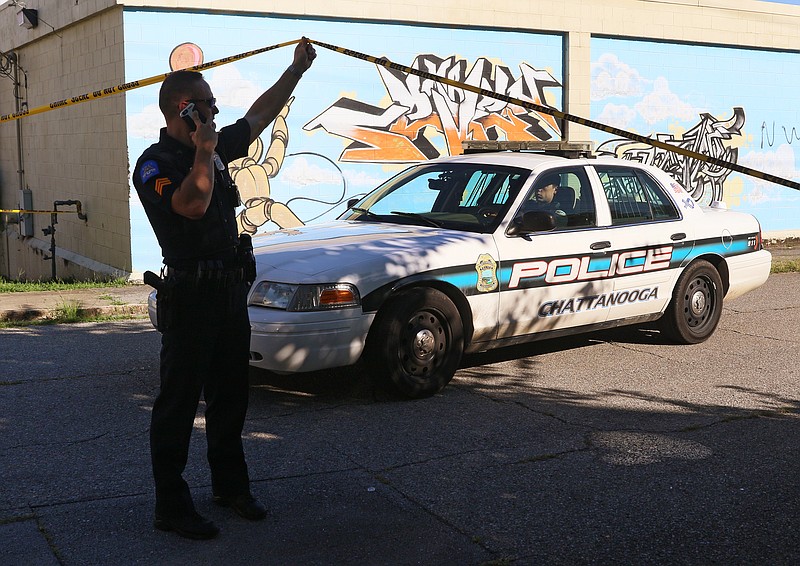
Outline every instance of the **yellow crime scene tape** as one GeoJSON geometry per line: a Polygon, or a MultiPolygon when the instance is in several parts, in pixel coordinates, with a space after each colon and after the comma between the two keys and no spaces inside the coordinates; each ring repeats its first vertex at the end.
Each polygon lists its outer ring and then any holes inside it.
{"type": "Polygon", "coordinates": [[[56,214],[80,213],[80,211],[72,210],[39,210],[17,209],[0,209],[0,213],[9,214],[49,214],[58,213],[56,214]]]}
{"type": "MultiPolygon", "coordinates": [[[[707,163],[794,189],[800,191],[800,183],[735,163],[727,161],[611,126],[560,111],[552,107],[527,101],[457,81],[414,68],[392,62],[384,57],[376,57],[316,40],[310,39],[311,43],[330,50],[388,68],[412,74],[494,99],[500,100],[571,122],[655,147],[707,163]]],[[[17,119],[105,97],[161,82],[172,72],[163,74],[55,101],[49,104],[11,114],[0,115],[0,123],[17,119]]],[[[233,62],[262,53],[298,43],[297,39],[227,57],[185,69],[200,71],[233,62]]],[[[0,210],[0,212],[33,213],[43,213],[52,211],[0,210]]]]}
{"type": "MultiPolygon", "coordinates": [[[[111,87],[82,94],[52,102],[50,104],[9,114],[0,115],[0,123],[16,120],[24,117],[43,113],[48,111],[102,98],[135,89],[162,82],[172,72],[168,72],[163,74],[111,87]]],[[[206,63],[186,68],[186,70],[200,71],[222,65],[293,44],[299,43],[300,39],[289,41],[227,57],[206,63]]]]}

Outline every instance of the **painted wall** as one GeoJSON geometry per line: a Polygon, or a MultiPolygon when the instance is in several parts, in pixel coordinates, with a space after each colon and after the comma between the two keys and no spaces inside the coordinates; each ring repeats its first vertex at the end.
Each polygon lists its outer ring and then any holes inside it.
{"type": "MultiPolygon", "coordinates": [[[[680,145],[689,149],[789,179],[798,179],[796,152],[800,147],[800,75],[785,72],[800,65],[800,54],[761,50],[728,48],[613,39],[592,38],[592,57],[591,118],[596,121],[680,145]]],[[[599,150],[625,158],[654,163],[682,182],[699,202],[708,202],[713,197],[724,201],[730,208],[755,214],[765,231],[797,230],[800,192],[753,177],[721,169],[667,152],[625,140],[616,140],[601,131],[593,131],[592,138],[599,150]]]]}
{"type": "MultiPolygon", "coordinates": [[[[332,219],[344,211],[347,199],[367,192],[412,162],[460,152],[461,139],[561,139],[560,125],[547,115],[542,116],[428,81],[389,72],[384,68],[319,47],[317,60],[298,86],[283,119],[262,134],[262,143],[251,146],[251,158],[237,162],[233,176],[247,205],[240,211],[240,228],[252,232],[332,219]]],[[[459,30],[410,26],[199,14],[172,14],[137,11],[124,13],[126,81],[155,76],[176,68],[210,61],[305,36],[387,59],[521,98],[562,107],[563,37],[553,34],[459,30]]],[[[218,127],[241,118],[255,98],[270,86],[291,62],[293,46],[210,69],[204,73],[219,103],[218,127]]],[[[141,152],[156,140],[164,119],[157,106],[159,84],[126,93],[131,169],[141,152]]],[[[158,269],[161,262],[160,250],[134,190],[130,188],[133,270],[158,269]]]]}
{"type": "MultiPolygon", "coordinates": [[[[552,118],[379,67],[320,47],[318,60],[300,83],[282,117],[251,149],[251,157],[234,164],[234,176],[245,203],[239,216],[240,228],[251,233],[336,218],[349,198],[363,194],[412,162],[460,152],[462,139],[560,139],[561,127],[552,118]]],[[[800,56],[794,53],[593,37],[590,41],[591,77],[573,76],[570,82],[578,88],[591,81],[590,119],[645,135],[650,135],[783,177],[796,178],[794,149],[800,141],[800,120],[795,111],[798,77],[782,75],[800,56]]],[[[129,11],[124,14],[126,81],[135,80],[305,36],[523,98],[563,109],[565,37],[560,34],[442,28],[271,17],[129,11]]],[[[680,179],[701,203],[720,197],[730,208],[755,213],[765,231],[797,230],[800,192],[726,170],[719,171],[594,131],[590,135],[600,150],[626,158],[655,162],[680,179]]],[[[223,126],[242,116],[256,96],[269,87],[292,59],[291,46],[205,71],[221,111],[216,123],[223,126]]],[[[159,84],[127,93],[127,115],[131,168],[145,147],[156,140],[163,120],[156,104],[159,84]]],[[[159,268],[162,256],[135,192],[131,189],[131,246],[134,271],[159,268]]]]}

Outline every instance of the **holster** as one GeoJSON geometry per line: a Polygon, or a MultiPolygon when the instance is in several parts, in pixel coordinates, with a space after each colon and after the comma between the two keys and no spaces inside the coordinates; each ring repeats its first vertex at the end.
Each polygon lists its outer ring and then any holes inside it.
{"type": "Polygon", "coordinates": [[[175,286],[176,282],[174,278],[169,278],[165,279],[150,271],[145,271],[143,279],[144,283],[153,287],[157,292],[156,297],[157,301],[156,306],[156,327],[159,332],[163,332],[171,327],[174,310],[171,306],[172,300],[172,291],[175,286]]]}
{"type": "Polygon", "coordinates": [[[239,242],[237,246],[237,259],[240,266],[242,267],[244,280],[248,285],[252,285],[256,277],[256,263],[253,250],[252,238],[250,234],[244,233],[239,236],[239,242]]]}

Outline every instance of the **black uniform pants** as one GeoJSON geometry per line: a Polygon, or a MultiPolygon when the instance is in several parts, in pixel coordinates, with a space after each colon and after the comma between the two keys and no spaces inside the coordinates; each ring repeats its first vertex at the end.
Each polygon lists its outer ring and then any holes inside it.
{"type": "Polygon", "coordinates": [[[248,380],[250,329],[246,303],[247,287],[245,283],[222,284],[218,281],[178,277],[167,281],[170,290],[167,310],[163,313],[169,321],[169,327],[163,330],[160,369],[162,386],[153,406],[150,434],[151,454],[156,493],[156,512],[162,515],[177,514],[194,509],[188,486],[182,475],[187,462],[190,440],[201,392],[205,400],[207,456],[211,472],[214,495],[233,496],[249,492],[249,479],[243,451],[241,436],[248,404],[248,380]]]}

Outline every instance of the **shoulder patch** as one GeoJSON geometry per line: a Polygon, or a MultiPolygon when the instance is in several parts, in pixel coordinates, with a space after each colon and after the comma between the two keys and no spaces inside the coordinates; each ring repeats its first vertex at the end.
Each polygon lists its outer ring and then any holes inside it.
{"type": "Polygon", "coordinates": [[[158,165],[155,160],[148,160],[141,165],[139,172],[140,177],[142,184],[146,183],[149,179],[160,172],[158,165]]]}

